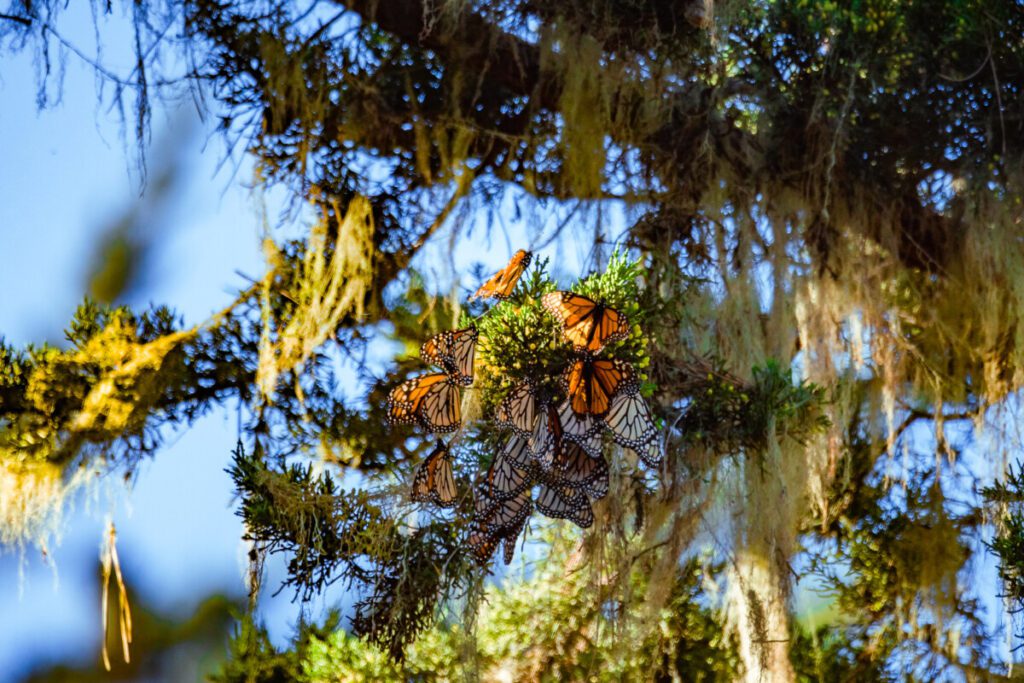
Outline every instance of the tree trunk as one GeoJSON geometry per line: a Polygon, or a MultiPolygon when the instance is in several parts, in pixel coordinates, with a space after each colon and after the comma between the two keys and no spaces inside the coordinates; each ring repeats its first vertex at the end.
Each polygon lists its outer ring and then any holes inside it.
{"type": "Polygon", "coordinates": [[[730,577],[731,604],[735,612],[733,618],[738,637],[739,654],[744,667],[743,680],[747,683],[786,683],[796,679],[789,657],[789,578],[779,573],[778,563],[756,551],[739,550],[730,577]]]}

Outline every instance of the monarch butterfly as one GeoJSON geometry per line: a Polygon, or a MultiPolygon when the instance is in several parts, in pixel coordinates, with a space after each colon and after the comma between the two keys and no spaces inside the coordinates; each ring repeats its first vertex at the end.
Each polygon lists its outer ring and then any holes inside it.
{"type": "Polygon", "coordinates": [[[499,501],[488,492],[487,487],[481,484],[476,489],[474,493],[474,503],[475,519],[483,523],[491,514],[499,501]]]}
{"type": "Polygon", "coordinates": [[[470,301],[479,298],[495,298],[501,301],[509,298],[520,277],[532,260],[532,253],[525,250],[518,250],[506,266],[488,280],[471,296],[470,301]]]}
{"type": "Polygon", "coordinates": [[[540,485],[536,503],[537,509],[547,516],[560,519],[567,519],[582,528],[588,528],[593,524],[594,516],[589,500],[582,492],[569,487],[552,484],[540,485]]]}
{"type": "Polygon", "coordinates": [[[603,466],[600,474],[594,477],[594,479],[582,487],[586,494],[595,500],[599,500],[603,498],[608,494],[609,488],[609,474],[607,468],[607,464],[602,460],[603,466]]]}
{"type": "Polygon", "coordinates": [[[493,502],[489,505],[484,505],[484,513],[476,516],[475,521],[485,533],[497,539],[505,538],[512,530],[518,530],[533,511],[530,488],[526,488],[515,496],[506,500],[493,502]]]}
{"type": "Polygon", "coordinates": [[[533,467],[532,455],[529,450],[527,439],[512,436],[506,443],[499,456],[518,468],[525,469],[533,467]]]}
{"type": "Polygon", "coordinates": [[[534,387],[531,383],[525,382],[513,388],[503,400],[496,412],[495,421],[498,425],[512,428],[519,436],[528,437],[534,429],[538,412],[538,404],[534,387]]]}
{"type": "MultiPolygon", "coordinates": [[[[503,561],[506,566],[510,565],[514,557],[516,541],[518,536],[518,532],[513,535],[507,536],[503,541],[503,561]]],[[[524,527],[525,525],[525,519],[524,521],[524,527]]]]}
{"type": "Polygon", "coordinates": [[[558,407],[558,414],[566,440],[571,441],[581,446],[593,457],[599,457],[602,447],[602,434],[605,425],[599,420],[594,419],[589,415],[585,414],[581,415],[574,412],[571,407],[571,402],[567,400],[558,407]]]}
{"type": "Polygon", "coordinates": [[[484,524],[474,523],[471,526],[467,539],[467,543],[473,552],[478,562],[483,565],[490,559],[501,540],[498,536],[491,534],[484,524]]]}
{"type": "Polygon", "coordinates": [[[442,507],[453,507],[457,504],[456,499],[457,491],[452,471],[450,452],[447,446],[442,440],[438,440],[433,450],[419,466],[414,478],[412,488],[412,500],[418,502],[432,502],[442,507]]]}
{"type": "Polygon", "coordinates": [[[516,541],[525,526],[527,521],[527,517],[523,517],[516,527],[510,529],[503,541],[503,560],[505,565],[510,565],[514,557],[516,541]]]}
{"type": "Polygon", "coordinates": [[[533,480],[532,467],[521,468],[516,466],[515,462],[502,451],[497,455],[488,470],[486,478],[487,494],[497,500],[505,500],[515,496],[531,486],[533,480]]]}
{"type": "Polygon", "coordinates": [[[627,362],[616,360],[603,360],[584,357],[577,359],[569,369],[566,375],[567,390],[572,411],[578,414],[588,414],[600,417],[609,411],[611,400],[622,384],[632,378],[632,368],[627,362]]]}
{"type": "Polygon", "coordinates": [[[391,424],[406,424],[418,422],[430,431],[443,433],[456,430],[461,422],[459,393],[456,381],[445,373],[435,373],[412,378],[395,387],[390,393],[387,406],[388,419],[391,424]]]}
{"type": "Polygon", "coordinates": [[[603,446],[602,432],[595,432],[589,436],[581,437],[565,434],[563,439],[567,442],[571,442],[577,445],[585,451],[590,457],[595,458],[601,457],[603,446]]]}
{"type": "Polygon", "coordinates": [[[499,534],[508,527],[510,522],[516,521],[517,517],[522,514],[528,515],[532,510],[530,487],[525,487],[514,495],[504,500],[491,495],[487,483],[481,483],[475,490],[474,498],[475,520],[489,528],[495,533],[499,534]]]}
{"type": "Polygon", "coordinates": [[[645,464],[653,468],[657,468],[662,460],[662,445],[659,439],[653,437],[649,443],[645,444],[634,450],[645,464]]]}
{"type": "Polygon", "coordinates": [[[628,337],[630,330],[626,316],[602,303],[596,302],[589,298],[572,292],[556,291],[544,295],[541,300],[543,307],[563,324],[563,335],[580,351],[593,354],[599,353],[609,342],[628,337]]]}
{"type": "Polygon", "coordinates": [[[536,421],[536,425],[533,432],[527,442],[527,448],[531,456],[538,460],[543,465],[548,466],[556,451],[561,448],[563,437],[563,432],[557,411],[554,407],[549,404],[544,407],[544,413],[536,421]]]}
{"type": "Polygon", "coordinates": [[[569,487],[583,490],[597,500],[607,495],[609,480],[609,468],[603,457],[592,457],[576,444],[568,443],[556,457],[552,465],[552,478],[556,482],[569,487]]]}
{"type": "Polygon", "coordinates": [[[533,509],[529,491],[525,490],[519,497],[512,499],[493,511],[485,518],[478,517],[472,524],[467,538],[467,542],[480,564],[485,564],[493,554],[499,543],[504,543],[503,558],[506,565],[511,563],[514,556],[516,539],[522,531],[533,509]]]}
{"type": "Polygon", "coordinates": [[[651,417],[648,406],[639,393],[639,387],[636,382],[628,382],[612,400],[609,412],[603,419],[613,434],[613,439],[621,445],[638,451],[655,437],[657,429],[651,417]]]}
{"type": "Polygon", "coordinates": [[[475,326],[471,326],[459,330],[442,332],[425,341],[420,349],[420,355],[423,360],[436,365],[455,378],[458,383],[468,387],[473,381],[473,368],[478,332],[475,326]]]}

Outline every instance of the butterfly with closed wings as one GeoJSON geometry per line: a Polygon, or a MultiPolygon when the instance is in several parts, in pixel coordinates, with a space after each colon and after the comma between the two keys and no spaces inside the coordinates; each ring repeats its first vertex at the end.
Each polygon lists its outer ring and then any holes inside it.
{"type": "Polygon", "coordinates": [[[454,507],[457,503],[457,490],[452,470],[451,457],[447,444],[439,439],[432,451],[417,469],[413,482],[411,498],[417,502],[430,502],[442,507],[454,507]]]}
{"type": "Polygon", "coordinates": [[[494,298],[502,301],[510,297],[522,274],[529,265],[532,259],[531,252],[524,250],[518,250],[506,266],[488,280],[470,297],[470,301],[479,298],[494,298]]]}
{"type": "Polygon", "coordinates": [[[433,373],[412,378],[395,387],[389,395],[387,406],[388,421],[392,424],[408,424],[417,423],[432,432],[443,433],[456,431],[461,423],[461,404],[457,380],[445,373],[433,373]]]}
{"type": "Polygon", "coordinates": [[[505,551],[506,564],[511,561],[515,539],[521,531],[533,510],[530,488],[525,488],[516,495],[506,500],[498,500],[489,495],[485,486],[477,489],[474,502],[476,511],[467,542],[481,564],[488,561],[501,540],[506,540],[505,551]]]}
{"type": "Polygon", "coordinates": [[[532,485],[534,478],[533,463],[529,463],[524,467],[518,466],[515,458],[508,455],[507,449],[502,449],[494,459],[486,474],[484,486],[489,497],[498,501],[506,500],[516,496],[532,485]]]}
{"type": "Polygon", "coordinates": [[[562,426],[564,439],[575,443],[581,447],[592,457],[599,457],[603,447],[603,434],[605,427],[604,423],[588,414],[579,414],[572,410],[571,401],[565,400],[558,408],[558,416],[562,426]]]}
{"type": "Polygon", "coordinates": [[[609,469],[607,463],[602,455],[593,457],[575,443],[565,441],[560,451],[555,456],[548,477],[552,482],[583,491],[595,500],[602,498],[607,494],[609,487],[609,469]]]}
{"type": "Polygon", "coordinates": [[[527,449],[530,455],[543,467],[549,466],[554,455],[561,446],[564,434],[557,411],[553,405],[546,404],[536,421],[535,427],[527,441],[527,449]]]}
{"type": "Polygon", "coordinates": [[[560,519],[567,519],[582,528],[589,528],[594,523],[594,516],[590,502],[585,494],[573,488],[553,483],[542,484],[539,488],[535,503],[537,510],[549,517],[560,519]]]}
{"type": "Polygon", "coordinates": [[[523,382],[510,390],[496,410],[495,417],[495,423],[499,426],[507,427],[513,430],[517,435],[528,438],[535,428],[537,417],[540,410],[540,406],[534,386],[529,382],[523,382]]]}
{"type": "Polygon", "coordinates": [[[633,380],[622,386],[611,402],[609,411],[603,418],[604,423],[608,426],[616,443],[639,452],[645,446],[657,435],[657,428],[651,417],[650,410],[639,392],[639,385],[633,380]]]}
{"type": "Polygon", "coordinates": [[[467,387],[473,383],[473,369],[478,332],[474,325],[462,329],[442,332],[425,341],[420,349],[420,357],[425,361],[439,367],[459,384],[467,387]]]}

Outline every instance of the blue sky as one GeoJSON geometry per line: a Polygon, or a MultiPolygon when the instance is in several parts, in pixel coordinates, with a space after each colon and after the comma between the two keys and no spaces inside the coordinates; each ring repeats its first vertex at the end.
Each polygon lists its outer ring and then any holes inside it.
{"type": "MultiPolygon", "coordinates": [[[[242,595],[245,551],[233,506],[231,481],[224,471],[236,439],[237,412],[230,405],[174,436],[156,458],[143,464],[131,490],[114,474],[94,494],[68,509],[62,538],[46,562],[34,548],[0,555],[0,670],[15,678],[32,664],[69,657],[94,662],[99,654],[100,597],[97,573],[104,520],[110,515],[117,526],[121,561],[140,596],[159,609],[185,614],[213,590],[242,595]]],[[[125,143],[118,113],[99,103],[93,73],[78,60],[68,59],[60,104],[40,110],[36,106],[37,75],[30,54],[7,54],[0,70],[0,240],[6,266],[0,275],[0,333],[10,345],[62,341],[62,331],[83,295],[98,236],[129,210],[148,203],[135,166],[134,142],[125,143]]],[[[259,202],[247,186],[252,176],[249,161],[223,163],[225,151],[221,138],[200,121],[190,100],[155,108],[150,163],[168,139],[183,165],[182,179],[161,212],[143,211],[140,219],[153,239],[143,285],[127,302],[143,306],[150,301],[172,305],[191,325],[228,303],[244,284],[236,269],[254,276],[261,272],[259,202]]],[[[501,234],[504,227],[522,236],[522,227],[476,225],[474,244],[451,253],[443,230],[418,263],[441,282],[481,261],[497,268],[519,246],[501,234]]],[[[287,594],[262,600],[262,613],[276,641],[284,642],[300,613],[287,594]]],[[[86,8],[69,8],[63,33],[89,52],[93,32],[86,8]]],[[[545,251],[563,273],[574,273],[589,254],[557,243],[545,251]]],[[[270,562],[266,585],[272,593],[282,572],[281,563],[270,562]]],[[[338,597],[336,589],[310,607],[313,615],[338,597]]],[[[267,199],[271,217],[278,214],[280,195],[267,199]]],[[[115,21],[112,36],[125,29],[115,21]]],[[[117,64],[117,50],[106,53],[117,64]]],[[[604,220],[621,221],[607,212],[604,220]]]]}
{"type": "MultiPolygon", "coordinates": [[[[241,594],[244,551],[239,542],[240,524],[232,512],[230,479],[223,470],[236,437],[234,416],[219,410],[179,436],[157,458],[144,464],[130,492],[116,475],[103,483],[97,496],[78,501],[68,513],[63,539],[46,564],[35,550],[0,555],[0,669],[11,677],[32,662],[71,655],[88,661],[98,657],[100,615],[97,573],[103,519],[110,514],[119,530],[119,550],[128,575],[146,599],[161,609],[187,612],[212,590],[241,594]]],[[[38,112],[35,103],[36,82],[30,55],[4,55],[0,81],[0,238],[6,267],[0,271],[0,332],[9,343],[61,342],[61,331],[81,299],[96,235],[139,200],[140,184],[134,175],[132,151],[122,144],[118,115],[98,106],[94,79],[80,64],[69,60],[62,104],[38,112]]],[[[154,141],[171,127],[185,167],[184,180],[163,218],[169,228],[156,238],[144,289],[137,298],[172,304],[190,322],[199,321],[232,298],[232,291],[243,284],[234,269],[258,273],[261,266],[254,201],[240,181],[248,179],[245,166],[232,181],[229,168],[215,172],[224,150],[215,138],[212,142],[187,106],[178,111],[158,110],[153,119],[154,141]]],[[[283,599],[280,611],[267,610],[276,631],[282,634],[294,608],[283,599]]]]}

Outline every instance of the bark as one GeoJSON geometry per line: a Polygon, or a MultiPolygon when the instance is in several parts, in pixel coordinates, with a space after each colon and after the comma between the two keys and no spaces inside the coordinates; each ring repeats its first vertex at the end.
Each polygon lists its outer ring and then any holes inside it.
{"type": "Polygon", "coordinates": [[[754,550],[738,551],[730,578],[730,591],[734,592],[731,601],[735,612],[733,616],[738,639],[740,657],[744,667],[743,680],[747,683],[784,683],[795,680],[795,674],[789,658],[789,577],[779,576],[778,563],[754,550]]]}

